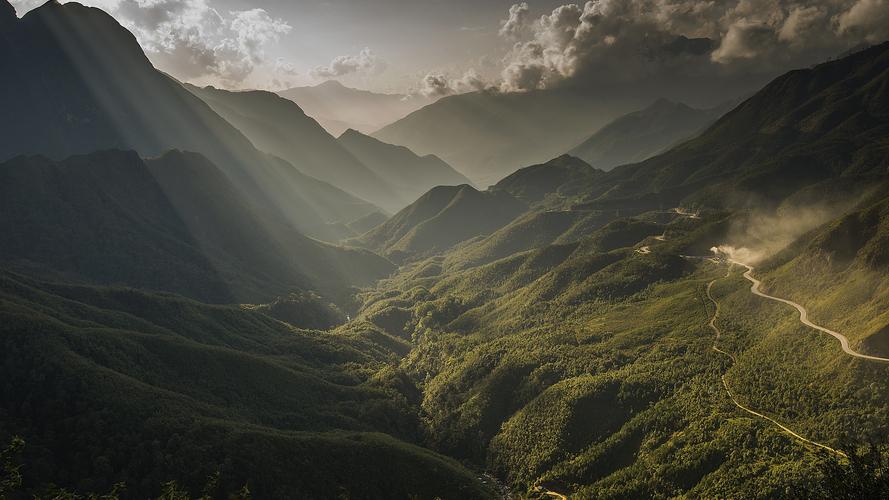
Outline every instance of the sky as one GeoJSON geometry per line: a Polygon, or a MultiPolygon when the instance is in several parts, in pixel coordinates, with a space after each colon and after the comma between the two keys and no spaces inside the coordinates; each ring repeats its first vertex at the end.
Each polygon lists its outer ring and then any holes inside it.
{"type": "MultiPolygon", "coordinates": [[[[672,75],[742,75],[756,72],[773,73],[816,63],[863,45],[889,39],[889,0],[597,0],[572,4],[562,1],[452,0],[80,0],[85,4],[102,8],[133,32],[156,67],[182,80],[233,89],[254,88],[277,90],[336,79],[349,86],[380,92],[412,93],[436,96],[487,88],[513,92],[564,85],[588,85],[634,80],[668,78],[672,75]]],[[[21,16],[43,0],[11,0],[21,16]]]]}

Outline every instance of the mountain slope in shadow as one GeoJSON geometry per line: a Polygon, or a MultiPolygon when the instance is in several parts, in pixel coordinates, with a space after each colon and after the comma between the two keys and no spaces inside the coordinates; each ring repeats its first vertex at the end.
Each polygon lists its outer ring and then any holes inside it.
{"type": "MultiPolygon", "coordinates": [[[[336,214],[323,213],[330,204],[354,205],[355,200],[332,187],[326,190],[331,202],[318,207],[289,188],[294,184],[311,183],[311,179],[294,168],[257,150],[246,137],[171,78],[155,70],[132,35],[103,11],[73,3],[48,2],[17,20],[7,19],[0,46],[0,84],[5,89],[0,98],[0,108],[17,120],[0,123],[0,161],[22,154],[38,154],[59,160],[71,155],[116,148],[138,151],[142,156],[157,156],[171,148],[202,153],[221,168],[253,205],[262,211],[285,216],[293,226],[303,232],[330,239],[336,237],[324,233],[325,224],[338,220],[336,214]]],[[[353,212],[347,221],[362,215],[353,212]]]]}
{"type": "Polygon", "coordinates": [[[809,69],[791,71],[778,78],[721,118],[698,137],[646,161],[616,168],[590,185],[588,198],[598,205],[618,205],[643,207],[674,206],[682,201],[728,207],[775,203],[810,185],[841,179],[852,180],[887,175],[889,142],[889,46],[888,42],[809,69]]]}
{"type": "Polygon", "coordinates": [[[382,94],[347,87],[335,80],[329,80],[318,85],[307,87],[297,87],[278,92],[278,94],[297,103],[307,114],[315,119],[332,135],[338,136],[350,128],[369,134],[432,102],[431,100],[418,95],[382,94]]]}
{"type": "Polygon", "coordinates": [[[477,236],[488,234],[508,223],[527,209],[527,205],[505,192],[479,191],[468,185],[454,186],[441,186],[434,188],[384,223],[352,241],[358,245],[378,251],[396,261],[402,261],[432,254],[445,250],[459,243],[477,236]]]}
{"type": "Polygon", "coordinates": [[[308,175],[334,185],[391,212],[400,209],[410,201],[399,198],[395,189],[375,172],[364,164],[361,158],[346,149],[314,120],[305,114],[298,105],[273,93],[264,91],[246,91],[234,92],[210,87],[200,88],[185,84],[188,90],[208,104],[212,109],[246,135],[257,148],[284,159],[308,175]]]}
{"type": "Polygon", "coordinates": [[[366,285],[392,271],[391,263],[368,252],[331,246],[305,237],[289,226],[286,219],[261,217],[221,171],[205,158],[195,153],[170,152],[158,158],[143,161],[135,152],[107,151],[72,157],[59,163],[42,157],[18,157],[0,165],[2,201],[0,254],[5,265],[14,265],[21,270],[81,281],[169,291],[212,302],[262,301],[294,289],[318,289],[332,296],[342,295],[350,285],[366,285]]]}
{"type": "Polygon", "coordinates": [[[720,107],[708,109],[696,109],[686,105],[665,99],[659,99],[644,109],[623,116],[606,125],[568,153],[580,158],[597,168],[608,171],[619,165],[639,162],[664,151],[684,140],[689,139],[717,120],[727,109],[720,107]]]}
{"type": "Polygon", "coordinates": [[[395,189],[401,198],[413,201],[430,189],[439,185],[452,185],[471,184],[468,179],[439,158],[433,155],[419,156],[405,147],[388,144],[349,128],[338,139],[339,143],[395,189]]]}

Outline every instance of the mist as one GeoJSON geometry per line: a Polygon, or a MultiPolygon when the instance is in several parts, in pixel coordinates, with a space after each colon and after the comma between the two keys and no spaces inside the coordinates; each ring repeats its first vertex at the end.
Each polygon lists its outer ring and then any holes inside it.
{"type": "Polygon", "coordinates": [[[786,206],[774,211],[758,210],[751,211],[732,224],[726,242],[711,248],[714,253],[740,263],[755,266],[782,251],[803,235],[849,211],[859,204],[867,193],[851,199],[813,204],[786,206]]]}

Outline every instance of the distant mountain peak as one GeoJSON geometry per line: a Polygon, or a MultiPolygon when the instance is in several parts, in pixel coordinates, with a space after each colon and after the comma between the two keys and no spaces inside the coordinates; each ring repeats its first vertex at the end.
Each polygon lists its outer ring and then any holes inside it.
{"type": "Polygon", "coordinates": [[[317,88],[348,88],[339,81],[331,79],[332,80],[327,80],[315,86],[317,88]]]}
{"type": "Polygon", "coordinates": [[[339,137],[340,139],[350,137],[354,137],[365,136],[365,134],[363,134],[359,131],[356,130],[352,128],[347,128],[339,137]]]}

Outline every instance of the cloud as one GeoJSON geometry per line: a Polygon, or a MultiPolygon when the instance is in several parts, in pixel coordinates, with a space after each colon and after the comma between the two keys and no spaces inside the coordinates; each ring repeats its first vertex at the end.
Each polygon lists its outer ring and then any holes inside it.
{"type": "Polygon", "coordinates": [[[839,32],[844,34],[863,39],[868,42],[875,43],[885,40],[889,35],[889,0],[859,0],[846,11],[836,17],[839,32]]]}
{"type": "Polygon", "coordinates": [[[360,51],[359,55],[349,55],[339,56],[335,58],[326,66],[320,66],[312,70],[312,75],[318,78],[334,78],[356,73],[375,75],[382,73],[386,68],[386,63],[377,56],[371,49],[366,47],[360,51]]]}
{"type": "Polygon", "coordinates": [[[215,77],[224,85],[236,86],[244,81],[265,58],[265,47],[290,31],[292,27],[285,21],[271,16],[262,8],[221,12],[212,6],[209,0],[79,0],[85,4],[100,8],[108,12],[135,35],[141,46],[157,65],[181,78],[215,77]]]}
{"type": "Polygon", "coordinates": [[[737,59],[753,59],[758,57],[775,45],[777,34],[767,24],[741,19],[730,26],[727,32],[723,37],[719,46],[711,55],[712,60],[718,63],[729,63],[737,59]]]}
{"type": "Polygon", "coordinates": [[[582,4],[566,4],[534,19],[526,3],[514,4],[501,24],[500,36],[515,43],[503,61],[501,88],[505,91],[522,91],[568,84],[620,83],[676,75],[708,77],[759,73],[766,74],[796,66],[806,66],[865,43],[874,43],[889,37],[889,0],[728,0],[703,2],[696,0],[593,0],[582,4]]]}
{"type": "Polygon", "coordinates": [[[501,27],[499,31],[500,36],[508,38],[517,39],[524,34],[530,27],[531,16],[530,9],[527,3],[513,4],[509,10],[507,19],[501,22],[501,27]]]}
{"type": "Polygon", "coordinates": [[[428,73],[421,81],[420,94],[426,97],[438,97],[447,95],[452,93],[447,77],[438,73],[428,73]]]}
{"type": "Polygon", "coordinates": [[[463,74],[463,76],[457,79],[451,79],[447,76],[441,73],[429,73],[421,79],[419,94],[427,98],[442,97],[448,95],[478,91],[486,89],[488,85],[478,74],[474,69],[470,69],[463,74]]]}

